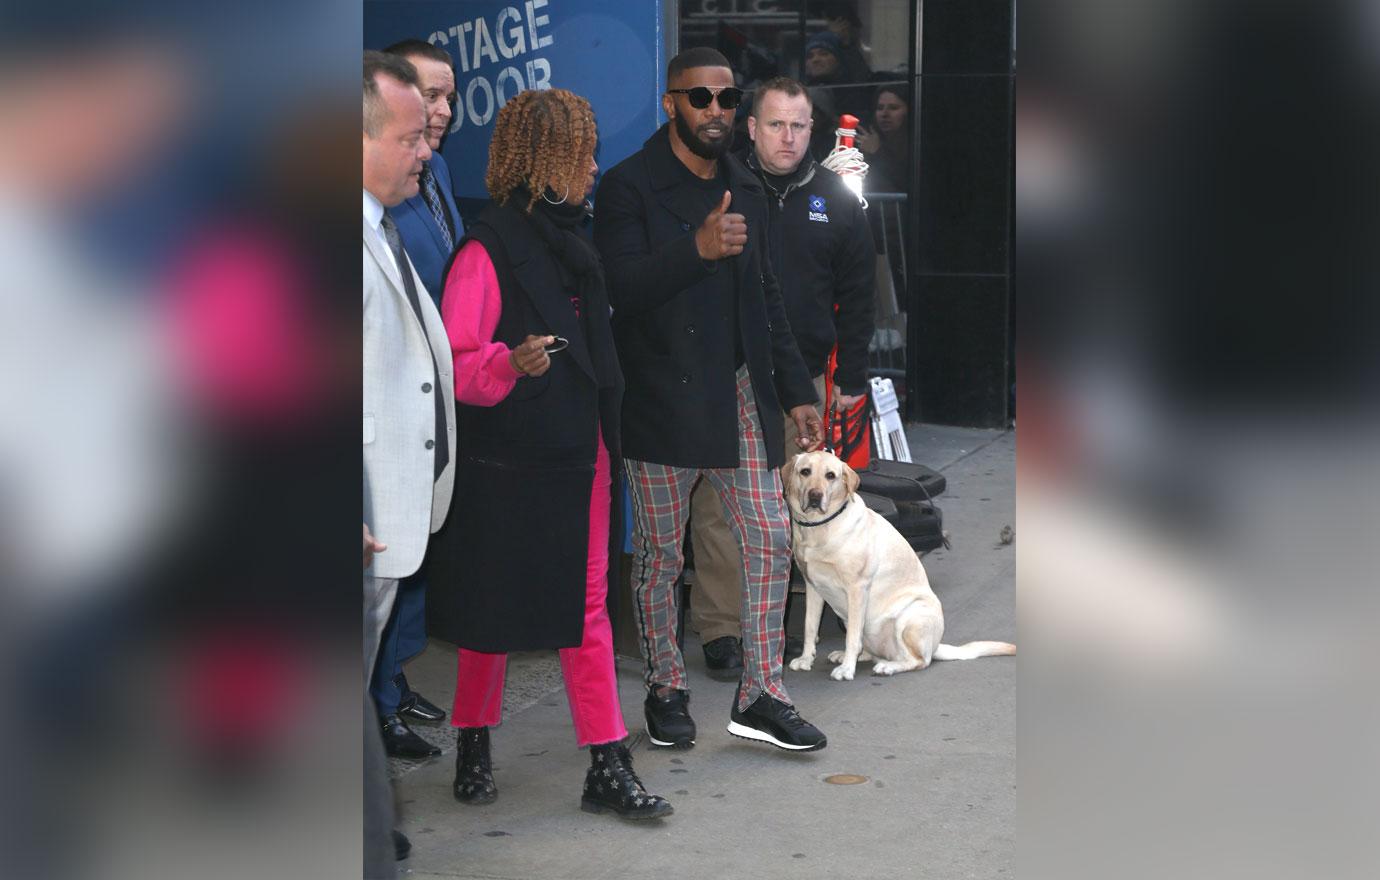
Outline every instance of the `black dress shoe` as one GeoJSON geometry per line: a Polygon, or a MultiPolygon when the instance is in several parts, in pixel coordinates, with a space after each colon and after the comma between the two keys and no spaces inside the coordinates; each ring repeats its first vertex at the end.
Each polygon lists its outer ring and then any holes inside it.
{"type": "Polygon", "coordinates": [[[395,851],[395,859],[400,862],[409,856],[412,849],[412,845],[406,835],[396,829],[392,832],[395,851]]]}
{"type": "Polygon", "coordinates": [[[391,757],[415,759],[422,759],[440,755],[441,750],[411,731],[404,720],[397,714],[391,714],[381,719],[382,738],[385,746],[386,753],[391,757]]]}
{"type": "Polygon", "coordinates": [[[438,722],[446,719],[446,712],[416,692],[409,690],[403,693],[398,709],[398,713],[411,719],[427,722],[438,722]]]}
{"type": "Polygon", "coordinates": [[[724,636],[704,644],[703,649],[707,671],[711,678],[721,681],[739,681],[743,669],[741,641],[737,637],[724,636]]]}

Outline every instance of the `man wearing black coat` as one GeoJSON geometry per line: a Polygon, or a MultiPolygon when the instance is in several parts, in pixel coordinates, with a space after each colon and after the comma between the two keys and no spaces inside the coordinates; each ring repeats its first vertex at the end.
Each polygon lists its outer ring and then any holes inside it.
{"type": "Polygon", "coordinates": [[[683,564],[682,549],[691,491],[701,475],[717,488],[745,558],[742,615],[744,669],[728,727],[733,734],[798,752],[823,748],[827,739],[794,710],[781,678],[782,620],[789,575],[789,525],[777,469],[783,462],[783,411],[789,411],[803,449],[815,449],[823,438],[812,379],[792,336],[767,247],[767,206],[760,181],[729,155],[732,113],[741,97],[726,59],[711,48],[684,51],[670,62],[663,108],[670,120],[638,152],[607,172],[599,189],[595,217],[595,241],[603,260],[613,312],[613,332],[626,380],[622,422],[623,450],[634,514],[633,587],[647,667],[645,712],[653,744],[688,748],[695,741],[684,662],[676,638],[675,584],[683,564]]]}
{"type": "MultiPolygon", "coordinates": [[[[834,407],[848,412],[867,392],[868,345],[874,330],[875,251],[870,228],[861,203],[839,175],[816,163],[809,153],[812,110],[810,96],[802,83],[782,77],[763,82],[754,92],[752,113],[748,120],[752,143],[745,162],[762,182],[768,199],[770,256],[780,278],[783,297],[792,332],[820,396],[825,396],[825,371],[831,351],[837,346],[837,364],[831,398],[834,407]]],[[[738,647],[742,576],[738,548],[712,486],[702,482],[693,495],[691,522],[696,578],[691,620],[703,643],[707,669],[712,677],[730,680],[741,666],[738,647]]],[[[789,431],[785,443],[787,458],[795,447],[789,431]]]]}

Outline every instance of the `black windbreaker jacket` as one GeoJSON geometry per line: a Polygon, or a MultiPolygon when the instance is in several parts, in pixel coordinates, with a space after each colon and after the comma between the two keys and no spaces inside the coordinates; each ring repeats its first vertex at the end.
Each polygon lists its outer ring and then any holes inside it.
{"type": "Polygon", "coordinates": [[[778,191],[762,172],[755,155],[749,151],[745,162],[763,182],[769,208],[769,245],[771,261],[776,270],[789,322],[802,356],[812,376],[823,375],[830,351],[837,343],[839,352],[835,382],[845,394],[858,395],[867,391],[867,348],[874,330],[874,299],[876,256],[872,235],[862,204],[837,175],[807,157],[784,191],[778,191]]]}

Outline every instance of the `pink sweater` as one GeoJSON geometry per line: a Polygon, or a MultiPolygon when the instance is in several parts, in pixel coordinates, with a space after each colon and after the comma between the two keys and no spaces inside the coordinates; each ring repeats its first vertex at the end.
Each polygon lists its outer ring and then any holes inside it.
{"type": "Polygon", "coordinates": [[[502,401],[511,391],[522,374],[514,370],[509,359],[510,347],[493,339],[501,313],[502,303],[496,272],[488,253],[480,243],[472,240],[460,250],[445,281],[441,312],[453,355],[456,400],[461,403],[480,406],[492,406],[502,401]]]}

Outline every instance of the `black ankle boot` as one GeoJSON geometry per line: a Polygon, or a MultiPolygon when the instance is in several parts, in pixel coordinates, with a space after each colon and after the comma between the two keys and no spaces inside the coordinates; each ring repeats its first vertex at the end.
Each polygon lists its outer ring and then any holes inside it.
{"type": "Polygon", "coordinates": [[[673,814],[673,808],[664,798],[649,794],[633,770],[631,757],[626,747],[619,743],[591,746],[592,763],[585,780],[581,805],[582,810],[593,813],[612,811],[624,818],[638,820],[659,818],[673,814]]]}
{"type": "Polygon", "coordinates": [[[459,729],[456,765],[456,774],[453,790],[456,800],[473,805],[491,804],[497,798],[497,789],[492,775],[488,727],[463,728],[459,729]]]}

